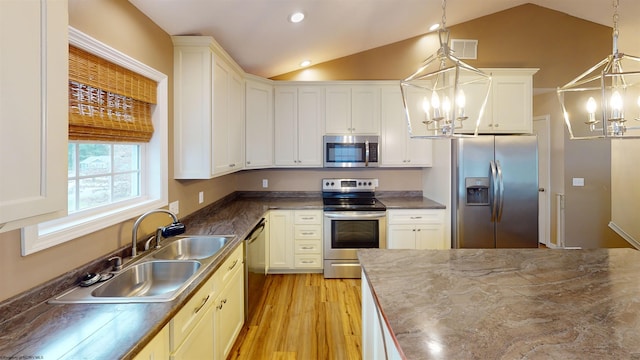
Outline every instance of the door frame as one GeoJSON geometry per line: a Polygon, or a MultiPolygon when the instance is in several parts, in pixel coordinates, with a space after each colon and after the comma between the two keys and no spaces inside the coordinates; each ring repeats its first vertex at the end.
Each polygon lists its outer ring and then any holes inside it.
{"type": "Polygon", "coordinates": [[[539,131],[544,131],[546,138],[546,144],[542,144],[545,148],[543,154],[546,154],[546,158],[542,160],[540,156],[541,152],[539,147],[538,152],[538,160],[539,174],[540,172],[541,165],[546,168],[546,174],[543,179],[539,176],[539,189],[544,189],[543,193],[545,200],[545,205],[538,208],[539,238],[539,242],[548,247],[555,245],[551,243],[551,217],[551,201],[550,197],[551,175],[550,173],[551,169],[550,153],[551,149],[550,144],[550,114],[532,117],[534,124],[537,122],[543,125],[536,131],[534,125],[534,133],[538,134],[539,131]]]}

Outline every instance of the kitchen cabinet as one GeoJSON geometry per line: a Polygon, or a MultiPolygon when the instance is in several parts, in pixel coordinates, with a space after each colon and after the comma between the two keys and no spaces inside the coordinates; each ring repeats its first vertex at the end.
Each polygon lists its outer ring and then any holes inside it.
{"type": "Polygon", "coordinates": [[[243,244],[233,251],[212,276],[174,317],[169,324],[169,339],[171,356],[171,360],[208,359],[219,359],[224,360],[238,335],[244,323],[244,282],[243,259],[243,244]]]}
{"type": "MultiPolygon", "coordinates": [[[[490,73],[492,77],[492,83],[485,110],[484,115],[478,129],[479,133],[490,134],[513,134],[520,133],[529,134],[533,132],[532,102],[533,98],[532,78],[538,69],[526,68],[496,68],[492,69],[482,69],[485,73],[490,73]]],[[[464,86],[467,108],[479,110],[482,100],[482,86],[472,84],[464,86]]],[[[455,131],[462,133],[473,133],[475,124],[471,121],[463,121],[463,129],[455,131]]],[[[476,113],[472,109],[471,113],[476,113]]]]}
{"type": "Polygon", "coordinates": [[[323,159],[322,154],[322,132],[324,121],[324,88],[315,86],[287,86],[275,86],[274,91],[274,162],[277,167],[321,167],[323,159]]]}
{"type": "Polygon", "coordinates": [[[336,135],[354,134],[363,135],[379,135],[380,131],[380,87],[375,84],[368,84],[366,85],[330,85],[325,88],[326,93],[325,112],[326,117],[325,124],[325,134],[336,135]]]}
{"type": "Polygon", "coordinates": [[[445,238],[444,219],[444,210],[420,209],[400,209],[398,210],[389,210],[387,216],[387,247],[390,249],[446,249],[450,247],[445,238]]]}
{"type": "Polygon", "coordinates": [[[0,80],[0,151],[3,155],[0,160],[0,231],[6,231],[67,215],[67,205],[68,51],[68,5],[66,0],[48,0],[44,1],[0,1],[0,80]],[[17,34],[18,29],[28,29],[17,34]]]}
{"type": "Polygon", "coordinates": [[[274,273],[293,272],[306,272],[310,270],[322,270],[323,265],[322,240],[322,210],[273,210],[269,212],[270,225],[269,244],[270,254],[270,262],[269,271],[274,273]]]}
{"type": "Polygon", "coordinates": [[[170,352],[169,347],[170,343],[169,330],[169,326],[165,326],[134,358],[134,360],[151,360],[168,359],[170,352]]]}
{"type": "Polygon", "coordinates": [[[408,129],[408,125],[403,105],[401,90],[399,85],[387,85],[382,88],[381,105],[382,121],[381,152],[381,167],[432,167],[433,144],[431,139],[410,138],[408,129]]]}
{"type": "Polygon", "coordinates": [[[273,146],[274,134],[273,111],[273,86],[259,79],[247,78],[245,81],[246,92],[245,99],[246,103],[245,114],[245,169],[265,168],[272,167],[274,163],[273,146]]]}
{"type": "Polygon", "coordinates": [[[174,179],[207,179],[242,169],[244,162],[244,81],[241,70],[216,42],[213,38],[205,36],[173,36],[174,54],[174,179]]]}
{"type": "Polygon", "coordinates": [[[361,314],[362,322],[361,326],[362,332],[362,359],[379,360],[399,360],[403,358],[400,354],[388,328],[386,326],[371,290],[365,273],[362,271],[361,280],[361,291],[362,305],[361,314]]]}

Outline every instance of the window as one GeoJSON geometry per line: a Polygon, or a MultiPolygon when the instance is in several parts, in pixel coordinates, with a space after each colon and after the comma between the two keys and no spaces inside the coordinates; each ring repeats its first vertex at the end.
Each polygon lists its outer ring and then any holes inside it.
{"type": "MultiPolygon", "coordinates": [[[[140,95],[122,96],[115,91],[103,91],[105,87],[92,84],[75,84],[70,80],[70,129],[68,151],[68,216],[25,228],[22,232],[22,256],[27,255],[119,223],[137,216],[146,211],[166,206],[168,202],[167,140],[168,80],[167,76],[105,45],[70,27],[69,32],[70,45],[153,81],[153,102],[138,102],[140,95]],[[101,129],[102,137],[83,138],[86,124],[78,122],[74,117],[81,113],[90,113],[93,119],[89,126],[103,127],[101,120],[106,112],[117,117],[121,129],[101,129]],[[132,111],[149,119],[149,123],[137,128],[130,120],[132,111]],[[96,104],[109,106],[109,110],[100,110],[96,104]],[[123,142],[123,136],[134,135],[123,142]],[[115,134],[117,142],[110,137],[115,134]]],[[[142,97],[149,93],[145,84],[142,97]]]]}

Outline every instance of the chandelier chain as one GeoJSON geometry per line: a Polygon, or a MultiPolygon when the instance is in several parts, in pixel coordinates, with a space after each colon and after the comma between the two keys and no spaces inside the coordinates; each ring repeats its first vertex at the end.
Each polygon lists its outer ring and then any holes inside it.
{"type": "Polygon", "coordinates": [[[618,12],[619,0],[613,0],[613,6],[614,10],[613,19],[613,27],[614,35],[617,36],[618,34],[618,26],[619,16],[618,12]]]}
{"type": "Polygon", "coordinates": [[[443,30],[445,27],[446,29],[446,0],[443,0],[442,3],[442,18],[441,20],[443,30]]]}

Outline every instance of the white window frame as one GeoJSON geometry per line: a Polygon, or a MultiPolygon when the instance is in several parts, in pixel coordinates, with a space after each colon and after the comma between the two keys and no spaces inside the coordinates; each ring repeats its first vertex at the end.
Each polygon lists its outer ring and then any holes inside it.
{"type": "Polygon", "coordinates": [[[69,44],[84,50],[137,73],[157,82],[157,103],[152,115],[154,130],[153,136],[146,146],[144,161],[141,165],[142,175],[141,180],[146,191],[141,197],[131,200],[118,203],[92,211],[85,211],[36,225],[26,227],[22,229],[21,238],[21,254],[25,256],[97,231],[133,218],[147,211],[167,206],[168,202],[168,76],[94,39],[70,26],[69,28],[69,44]]]}

